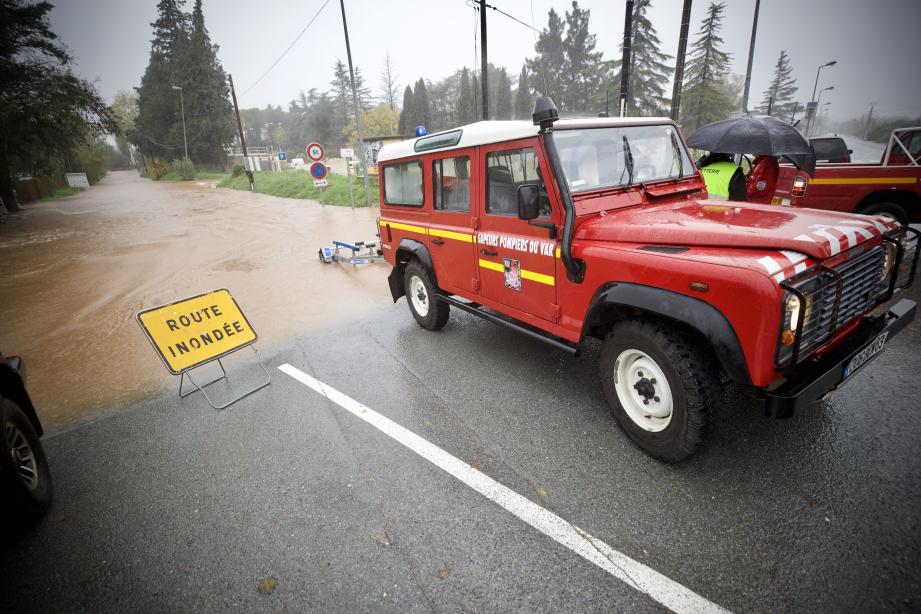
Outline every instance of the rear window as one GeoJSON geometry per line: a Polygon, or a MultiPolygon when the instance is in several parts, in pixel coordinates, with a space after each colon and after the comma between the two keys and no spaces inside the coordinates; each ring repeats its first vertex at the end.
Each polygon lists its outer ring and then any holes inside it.
{"type": "Polygon", "coordinates": [[[383,167],[384,201],[387,205],[423,206],[423,173],[421,160],[387,165],[383,167]]]}
{"type": "Polygon", "coordinates": [[[841,138],[825,138],[821,139],[812,139],[811,143],[818,162],[825,162],[839,160],[848,156],[847,148],[844,142],[841,138]]]}

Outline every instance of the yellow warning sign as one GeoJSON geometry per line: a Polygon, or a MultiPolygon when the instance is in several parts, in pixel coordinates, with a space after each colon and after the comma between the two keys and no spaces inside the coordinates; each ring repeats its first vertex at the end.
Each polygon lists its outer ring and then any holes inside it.
{"type": "Polygon", "coordinates": [[[229,291],[225,289],[220,289],[162,306],[142,311],[137,314],[137,319],[145,333],[171,373],[180,374],[206,362],[220,357],[256,341],[257,335],[229,291]]]}

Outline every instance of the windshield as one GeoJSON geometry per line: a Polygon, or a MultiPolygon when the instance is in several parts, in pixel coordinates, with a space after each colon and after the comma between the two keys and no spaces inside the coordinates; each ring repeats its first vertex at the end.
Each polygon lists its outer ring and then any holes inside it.
{"type": "Polygon", "coordinates": [[[693,174],[694,169],[679,136],[672,125],[653,125],[649,126],[636,126],[557,130],[553,135],[571,193],[575,193],[630,184],[631,174],[633,183],[646,182],[687,176],[693,174]]]}

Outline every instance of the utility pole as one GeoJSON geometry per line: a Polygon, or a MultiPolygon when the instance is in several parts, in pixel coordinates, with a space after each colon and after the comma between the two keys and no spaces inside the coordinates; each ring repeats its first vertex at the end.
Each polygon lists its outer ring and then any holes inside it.
{"type": "Polygon", "coordinates": [[[238,107],[237,99],[233,82],[232,75],[228,74],[228,78],[232,96],[232,98],[237,125],[241,142],[244,162],[244,170],[247,176],[249,184],[249,189],[254,192],[254,180],[252,171],[247,168],[248,162],[248,158],[246,144],[238,107]]]}
{"type": "Polygon", "coordinates": [[[484,121],[489,119],[488,104],[488,90],[487,77],[488,71],[487,48],[486,0],[479,0],[480,25],[481,35],[481,77],[482,99],[482,118],[484,121]]]}
{"type": "Polygon", "coordinates": [[[876,103],[872,103],[868,112],[863,138],[864,142],[868,140],[868,135],[872,116],[876,103]]]}
{"type": "Polygon", "coordinates": [[[632,17],[634,0],[627,0],[626,4],[622,64],[620,98],[620,107],[619,111],[620,117],[626,117],[626,112],[628,95],[630,70],[632,37],[632,17]]]}
{"type": "Polygon", "coordinates": [[[743,94],[741,104],[741,112],[744,116],[748,114],[748,103],[753,62],[760,5],[760,0],[756,0],[754,13],[747,68],[743,94]]]}
{"type": "Polygon", "coordinates": [[[365,143],[363,139],[362,127],[360,115],[360,107],[357,94],[347,25],[346,15],[344,7],[344,0],[340,0],[340,4],[343,23],[344,32],[350,75],[350,79],[354,106],[357,132],[359,144],[360,161],[363,171],[366,196],[366,203],[369,208],[371,207],[371,198],[367,165],[368,161],[365,143]]]}
{"type": "Polygon", "coordinates": [[[692,0],[684,0],[677,56],[670,115],[671,119],[677,122],[679,114],[681,93],[683,82],[683,76],[687,43],[692,0]]]}
{"type": "Polygon", "coordinates": [[[186,132],[186,126],[184,110],[183,89],[182,87],[173,85],[171,86],[173,90],[178,90],[180,93],[181,108],[181,112],[183,132],[184,147],[185,157],[186,161],[189,161],[186,132]]]}

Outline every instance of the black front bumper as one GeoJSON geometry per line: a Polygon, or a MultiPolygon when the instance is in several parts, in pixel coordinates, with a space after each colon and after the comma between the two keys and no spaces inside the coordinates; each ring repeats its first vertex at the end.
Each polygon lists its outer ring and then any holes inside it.
{"type": "Polygon", "coordinates": [[[887,343],[899,332],[914,320],[916,313],[916,302],[904,298],[890,308],[886,314],[873,317],[867,317],[851,335],[832,350],[820,357],[805,360],[789,375],[786,381],[777,388],[766,393],[765,411],[768,416],[778,418],[787,418],[792,416],[796,411],[807,407],[815,401],[840,385],[843,380],[843,372],[852,358],[884,331],[888,331],[887,343]]]}

